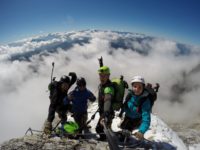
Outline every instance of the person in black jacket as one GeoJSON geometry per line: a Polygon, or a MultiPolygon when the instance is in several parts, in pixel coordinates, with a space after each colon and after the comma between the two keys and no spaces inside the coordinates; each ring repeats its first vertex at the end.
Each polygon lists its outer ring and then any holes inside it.
{"type": "Polygon", "coordinates": [[[63,124],[65,123],[67,119],[67,115],[66,114],[70,107],[70,104],[68,98],[68,91],[71,86],[76,82],[77,77],[75,73],[74,72],[70,72],[68,77],[65,75],[60,78],[60,81],[54,81],[49,85],[50,93],[50,97],[49,95],[50,101],[49,109],[48,116],[48,117],[45,123],[44,129],[44,133],[48,134],[51,133],[52,127],[52,123],[55,117],[55,112],[57,112],[59,117],[61,120],[61,124],[63,124]],[[69,77],[70,75],[71,77],[71,78],[69,77]]]}

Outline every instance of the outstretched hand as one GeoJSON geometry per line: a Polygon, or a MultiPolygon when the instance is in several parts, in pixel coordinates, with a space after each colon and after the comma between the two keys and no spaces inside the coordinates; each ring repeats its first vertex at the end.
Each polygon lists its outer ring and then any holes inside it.
{"type": "Polygon", "coordinates": [[[136,138],[140,140],[144,139],[144,134],[140,132],[137,132],[133,134],[136,138]]]}
{"type": "Polygon", "coordinates": [[[100,123],[103,127],[104,124],[107,125],[108,119],[109,118],[105,117],[100,120],[100,123]]]}

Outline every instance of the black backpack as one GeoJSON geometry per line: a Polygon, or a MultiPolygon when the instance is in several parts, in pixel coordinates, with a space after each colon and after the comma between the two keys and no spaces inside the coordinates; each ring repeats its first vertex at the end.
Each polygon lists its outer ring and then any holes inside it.
{"type": "Polygon", "coordinates": [[[54,81],[56,80],[52,81],[50,84],[49,82],[48,89],[50,92],[49,98],[51,99],[52,96],[55,90],[57,89],[58,85],[58,81],[54,81]]]}

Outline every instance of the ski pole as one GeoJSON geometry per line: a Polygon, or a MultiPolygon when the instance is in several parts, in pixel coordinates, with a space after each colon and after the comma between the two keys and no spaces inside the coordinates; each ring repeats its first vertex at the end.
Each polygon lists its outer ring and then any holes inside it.
{"type": "Polygon", "coordinates": [[[97,111],[92,115],[90,120],[89,121],[88,120],[86,124],[88,125],[95,117],[97,113],[98,111],[99,113],[99,109],[97,109],[97,111]]]}
{"type": "Polygon", "coordinates": [[[34,131],[35,132],[43,133],[43,131],[37,130],[31,129],[33,128],[28,128],[28,129],[25,134],[26,136],[30,130],[31,134],[32,136],[34,131]]]}
{"type": "Polygon", "coordinates": [[[110,129],[111,128],[107,128],[105,121],[106,120],[102,120],[102,124],[104,129],[103,130],[106,136],[110,150],[120,150],[119,146],[117,142],[117,138],[116,137],[110,129]]]}
{"type": "Polygon", "coordinates": [[[98,111],[99,113],[99,109],[97,109],[97,111],[92,115],[90,120],[87,121],[85,125],[81,126],[79,129],[80,131],[86,127],[87,127],[87,126],[95,117],[97,113],[98,111]]]}
{"type": "Polygon", "coordinates": [[[52,130],[53,132],[61,122],[61,119],[52,130]]]}
{"type": "Polygon", "coordinates": [[[98,57],[99,62],[99,66],[102,67],[103,65],[103,59],[102,55],[99,59],[98,57]]]}
{"type": "Polygon", "coordinates": [[[53,76],[54,66],[54,62],[52,62],[52,66],[51,79],[51,84],[53,80],[53,76]]]}

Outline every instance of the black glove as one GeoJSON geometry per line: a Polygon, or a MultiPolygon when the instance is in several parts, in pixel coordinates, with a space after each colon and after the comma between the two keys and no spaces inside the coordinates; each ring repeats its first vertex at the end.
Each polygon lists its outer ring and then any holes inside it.
{"type": "Polygon", "coordinates": [[[76,76],[76,73],[74,72],[69,72],[69,74],[67,75],[74,77],[72,76],[76,76]]]}
{"type": "Polygon", "coordinates": [[[77,78],[76,73],[74,72],[69,72],[69,76],[71,76],[70,85],[70,86],[74,84],[76,82],[77,78]]]}
{"type": "Polygon", "coordinates": [[[124,86],[127,90],[129,87],[127,81],[123,81],[124,82],[124,86]]]}

